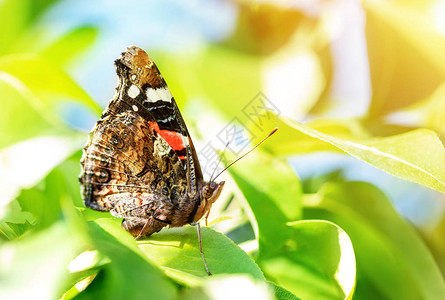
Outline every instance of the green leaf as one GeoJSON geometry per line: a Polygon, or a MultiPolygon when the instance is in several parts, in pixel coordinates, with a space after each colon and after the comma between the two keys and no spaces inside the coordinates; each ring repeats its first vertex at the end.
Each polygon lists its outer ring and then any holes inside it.
{"type": "Polygon", "coordinates": [[[261,262],[262,267],[268,277],[297,296],[303,299],[352,299],[355,282],[355,258],[352,244],[347,234],[338,226],[330,222],[318,220],[311,220],[307,221],[297,221],[289,223],[292,233],[285,245],[281,247],[280,253],[261,262]]]}
{"type": "Polygon", "coordinates": [[[0,78],[0,92],[1,96],[0,100],[0,104],[2,108],[0,111],[0,149],[12,144],[41,135],[47,135],[62,132],[66,132],[67,130],[63,124],[49,119],[34,108],[31,103],[9,84],[5,82],[0,78]],[[54,125],[57,123],[57,127],[54,125]]]}
{"type": "MultiPolygon", "coordinates": [[[[378,2],[372,1],[362,1],[363,7],[366,13],[366,28],[367,52],[369,56],[370,78],[372,86],[373,98],[371,102],[370,115],[376,117],[394,111],[412,104],[429,96],[445,80],[445,62],[442,58],[445,50],[445,39],[431,20],[431,14],[420,11],[417,5],[415,10],[397,1],[378,2]]],[[[428,9],[434,6],[429,3],[428,9]]]]}
{"type": "Polygon", "coordinates": [[[182,106],[185,99],[205,99],[209,100],[213,108],[223,113],[231,119],[235,116],[241,116],[240,112],[258,93],[261,89],[261,58],[255,55],[251,55],[223,46],[214,46],[208,46],[204,50],[194,54],[188,53],[180,53],[176,56],[172,55],[166,55],[161,53],[151,52],[157,64],[168,84],[180,107],[182,106]]]}
{"type": "Polygon", "coordinates": [[[21,55],[17,55],[0,58],[0,91],[2,95],[0,102],[2,109],[0,113],[0,149],[14,143],[38,136],[59,134],[70,135],[75,133],[64,122],[61,118],[59,111],[61,104],[68,99],[87,106],[99,114],[100,109],[88,95],[64,73],[40,58],[21,55]]]}
{"type": "Polygon", "coordinates": [[[221,111],[225,113],[232,118],[236,114],[261,90],[261,77],[260,79],[261,60],[258,56],[246,54],[224,46],[212,45],[208,45],[203,50],[195,53],[179,53],[175,55],[170,54],[166,55],[165,52],[150,51],[149,55],[155,60],[158,67],[162,73],[174,95],[178,100],[180,108],[184,99],[197,98],[202,98],[207,99],[221,111]],[[236,101],[228,101],[228,99],[236,99],[236,101]],[[223,88],[230,85],[231,89],[223,88]],[[231,73],[231,77],[226,75],[231,73]]]}
{"type": "Polygon", "coordinates": [[[265,257],[274,253],[287,239],[291,230],[285,223],[301,218],[301,187],[298,178],[288,165],[280,161],[259,153],[255,153],[244,159],[242,163],[236,164],[228,170],[243,193],[248,203],[247,209],[252,209],[253,216],[251,221],[257,231],[257,235],[259,242],[260,257],[265,257]]]}
{"type": "Polygon", "coordinates": [[[21,207],[18,201],[14,200],[9,203],[9,204],[5,213],[4,216],[7,216],[1,219],[0,224],[5,223],[9,223],[22,224],[27,222],[31,223],[35,221],[35,219],[33,215],[29,212],[24,212],[21,207]]]}
{"type": "MultiPolygon", "coordinates": [[[[0,195],[0,208],[8,204],[13,198],[17,196],[20,190],[25,188],[29,188],[35,185],[55,167],[68,157],[82,145],[84,138],[79,139],[79,136],[72,136],[64,137],[56,136],[54,137],[43,137],[31,139],[4,149],[0,153],[0,168],[2,171],[0,174],[0,189],[2,192],[0,195]]],[[[0,218],[4,216],[0,215],[0,218]]]]}
{"type": "Polygon", "coordinates": [[[0,26],[2,29],[0,32],[0,53],[4,53],[9,51],[16,40],[21,37],[29,21],[30,17],[30,1],[25,1],[5,0],[0,2],[0,26]]]}
{"type": "Polygon", "coordinates": [[[251,5],[246,5],[242,4],[238,6],[237,19],[236,27],[234,28],[230,37],[223,44],[240,52],[246,52],[264,56],[269,55],[286,46],[295,34],[299,25],[303,23],[307,26],[314,26],[304,22],[304,15],[300,10],[294,9],[290,9],[286,6],[271,2],[264,3],[256,3],[254,10],[251,5]]]}
{"type": "Polygon", "coordinates": [[[193,300],[207,300],[230,299],[252,299],[271,300],[275,299],[273,296],[273,289],[262,280],[245,275],[225,275],[218,275],[209,277],[201,286],[192,288],[185,291],[184,295],[180,299],[193,300]]]}
{"type": "MultiPolygon", "coordinates": [[[[277,126],[278,130],[269,141],[261,145],[261,149],[264,149],[276,155],[283,155],[285,156],[295,154],[308,153],[318,151],[342,151],[328,143],[321,143],[304,133],[296,129],[294,125],[289,121],[270,112],[265,113],[257,116],[257,123],[261,123],[260,127],[253,124],[248,128],[257,137],[254,143],[259,142],[265,135],[265,129],[270,130],[277,126]]],[[[318,119],[308,123],[307,126],[323,133],[346,139],[362,139],[369,138],[369,134],[363,127],[358,120],[351,119],[347,120],[318,119]]]]}
{"type": "Polygon", "coordinates": [[[261,89],[260,66],[260,58],[256,56],[242,53],[237,51],[222,47],[209,47],[205,52],[200,55],[196,64],[196,79],[199,83],[204,94],[203,96],[211,101],[214,106],[231,118],[234,116],[239,115],[242,109],[261,89]]]}
{"type": "MultiPolygon", "coordinates": [[[[70,262],[67,267],[70,272],[70,275],[65,285],[63,290],[66,291],[61,299],[71,299],[77,296],[87,287],[91,288],[89,286],[94,279],[100,274],[102,268],[111,262],[107,257],[103,257],[99,252],[95,251],[88,250],[81,253],[70,262]]],[[[88,297],[92,296],[92,292],[88,292],[88,297]]]]}
{"type": "Polygon", "coordinates": [[[0,250],[0,276],[2,279],[0,282],[0,299],[59,299],[62,293],[61,289],[69,276],[67,265],[83,245],[80,239],[63,224],[59,222],[47,230],[38,234],[31,236],[21,240],[3,244],[0,250]]]}
{"type": "Polygon", "coordinates": [[[12,240],[16,238],[25,232],[29,225],[35,222],[35,218],[33,214],[29,212],[23,211],[18,201],[14,199],[7,205],[3,207],[1,212],[2,214],[0,221],[0,245],[2,240],[12,240]]]}
{"type": "Polygon", "coordinates": [[[268,282],[268,283],[274,290],[274,294],[276,299],[279,300],[300,300],[296,296],[287,290],[282,287],[279,286],[272,282],[268,282]]]}
{"type": "MultiPolygon", "coordinates": [[[[430,252],[414,228],[405,222],[397,213],[382,192],[370,184],[359,182],[348,182],[346,183],[328,184],[315,196],[310,198],[305,202],[308,206],[305,212],[305,218],[323,218],[335,222],[347,231],[353,242],[356,254],[359,271],[376,286],[377,290],[389,299],[438,299],[445,295],[445,283],[430,252]]],[[[356,289],[361,289],[359,284],[356,289]]]]}
{"type": "MultiPolygon", "coordinates": [[[[11,55],[0,58],[0,80],[9,84],[24,96],[27,100],[31,102],[31,105],[43,115],[48,115],[51,111],[54,115],[57,106],[62,98],[64,100],[69,99],[77,103],[82,104],[88,107],[98,114],[101,112],[101,108],[65,73],[61,70],[42,58],[34,55],[11,55]]],[[[55,118],[55,115],[49,117],[55,118]]]]}
{"type": "MultiPolygon", "coordinates": [[[[48,169],[42,169],[41,166],[25,160],[26,166],[32,165],[36,169],[26,175],[21,175],[22,180],[28,180],[27,176],[36,176],[30,184],[34,187],[27,188],[16,186],[17,192],[22,189],[15,199],[0,210],[1,213],[0,230],[4,237],[8,239],[14,239],[21,235],[29,229],[36,231],[42,230],[50,226],[65,215],[69,215],[78,214],[73,206],[73,202],[81,205],[78,180],[79,168],[80,151],[54,168],[47,175],[42,172],[48,169]],[[46,175],[43,181],[40,177],[46,175]]],[[[35,159],[35,161],[40,161],[43,165],[48,164],[52,166],[51,162],[44,156],[35,159]]],[[[57,162],[60,158],[56,153],[49,152],[57,162]]],[[[80,230],[78,223],[85,221],[81,220],[76,224],[71,224],[75,227],[80,230]]],[[[17,155],[22,158],[23,154],[19,151],[17,155]]],[[[11,174],[15,174],[14,171],[7,169],[11,174]]],[[[6,180],[5,183],[11,184],[11,181],[6,180]]],[[[2,195],[4,200],[9,200],[3,195],[2,195]]],[[[38,148],[34,146],[33,150],[36,151],[38,148]]],[[[59,144],[60,148],[63,148],[63,144],[59,144]]],[[[24,171],[19,168],[15,171],[24,171]]],[[[6,193],[6,187],[2,187],[6,193]]]]}
{"type": "MultiPolygon", "coordinates": [[[[138,245],[148,258],[164,269],[167,274],[179,282],[186,285],[193,286],[200,284],[202,280],[201,277],[207,278],[208,276],[205,270],[202,258],[200,254],[196,228],[187,225],[186,227],[165,229],[158,233],[153,235],[146,239],[138,241],[138,245]]],[[[242,250],[228,238],[224,235],[213,230],[207,227],[201,227],[202,235],[203,251],[209,268],[212,274],[248,274],[254,278],[263,280],[264,276],[254,261],[242,250]]]]}
{"type": "Polygon", "coordinates": [[[102,275],[95,279],[91,285],[78,296],[79,299],[89,298],[89,295],[93,294],[101,299],[146,299],[148,294],[152,299],[174,299],[176,294],[176,290],[172,283],[164,276],[160,270],[153,266],[146,256],[140,251],[134,239],[126,232],[114,221],[110,219],[100,219],[93,222],[89,222],[89,229],[93,244],[98,251],[110,259],[110,263],[104,266],[102,275]],[[100,280],[103,280],[101,289],[97,289],[95,285],[100,284],[100,280]]]}
{"type": "Polygon", "coordinates": [[[309,127],[293,121],[287,123],[297,130],[311,137],[332,145],[355,157],[368,163],[390,174],[400,178],[420,184],[438,191],[445,192],[445,172],[445,152],[442,144],[436,133],[430,130],[424,129],[420,129],[397,135],[388,137],[362,140],[356,140],[340,138],[315,130],[309,127]]]}
{"type": "Polygon", "coordinates": [[[50,61],[58,65],[65,65],[76,56],[87,49],[94,41],[97,37],[98,31],[95,27],[87,26],[77,28],[63,36],[59,39],[44,49],[41,54],[50,61]]]}

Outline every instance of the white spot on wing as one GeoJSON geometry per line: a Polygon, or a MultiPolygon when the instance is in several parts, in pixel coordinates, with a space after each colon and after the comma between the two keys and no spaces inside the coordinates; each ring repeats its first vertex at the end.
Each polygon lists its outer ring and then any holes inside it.
{"type": "Polygon", "coordinates": [[[132,105],[133,110],[136,112],[138,111],[138,107],[136,105],[132,105]]]}
{"type": "Polygon", "coordinates": [[[159,98],[158,94],[157,94],[155,89],[151,88],[147,88],[146,93],[147,98],[148,102],[155,102],[159,100],[159,98]]]}
{"type": "Polygon", "coordinates": [[[135,85],[131,85],[127,92],[129,97],[133,98],[133,99],[137,97],[140,93],[140,92],[139,88],[135,85]]]}
{"type": "Polygon", "coordinates": [[[159,100],[161,100],[167,102],[171,102],[171,100],[172,96],[170,91],[167,87],[163,87],[161,88],[156,88],[158,89],[151,88],[147,88],[146,93],[147,98],[148,102],[155,102],[159,100]]]}
{"type": "Polygon", "coordinates": [[[163,101],[170,102],[172,97],[171,93],[169,89],[165,87],[163,87],[156,89],[156,90],[158,94],[163,101]]]}

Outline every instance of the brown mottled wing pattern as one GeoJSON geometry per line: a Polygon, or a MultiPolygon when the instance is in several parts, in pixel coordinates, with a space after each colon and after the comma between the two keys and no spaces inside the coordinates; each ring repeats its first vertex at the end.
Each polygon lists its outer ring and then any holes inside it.
{"type": "Polygon", "coordinates": [[[109,211],[115,206],[115,202],[110,200],[110,195],[126,192],[137,192],[158,193],[165,196],[173,196],[172,201],[176,200],[174,196],[181,192],[184,184],[177,181],[185,177],[185,172],[180,161],[163,139],[159,138],[152,128],[148,126],[143,118],[130,111],[114,117],[107,117],[99,121],[90,136],[84,151],[84,155],[81,162],[84,170],[81,176],[81,182],[84,187],[83,194],[86,205],[97,210],[109,211]]]}
{"type": "Polygon", "coordinates": [[[187,186],[187,192],[193,194],[197,192],[198,186],[203,177],[193,144],[185,123],[174,99],[166,83],[153,60],[140,48],[133,46],[127,49],[115,62],[119,83],[116,97],[109,104],[102,117],[113,115],[133,109],[137,106],[138,113],[147,121],[151,123],[156,123],[161,132],[160,135],[164,138],[163,132],[175,133],[182,138],[183,142],[181,147],[175,147],[171,141],[167,140],[181,160],[186,170],[187,186]],[[137,95],[132,96],[130,92],[132,89],[137,91],[137,95]]]}
{"type": "Polygon", "coordinates": [[[137,47],[129,47],[115,63],[119,81],[116,96],[111,101],[90,135],[81,160],[82,171],[80,178],[84,202],[86,206],[99,211],[109,211],[114,216],[123,218],[122,226],[133,235],[139,237],[147,236],[160,230],[167,225],[175,227],[199,221],[210,209],[212,205],[220,195],[224,182],[217,183],[204,181],[195,150],[184,121],[174,99],[163,78],[153,61],[143,50],[137,47]]]}
{"type": "Polygon", "coordinates": [[[115,216],[124,218],[123,227],[134,235],[141,233],[144,225],[148,222],[144,235],[148,235],[171,223],[175,207],[179,202],[186,188],[185,171],[183,165],[171,148],[146,122],[141,116],[130,111],[111,117],[107,117],[99,121],[89,138],[89,141],[85,148],[82,162],[83,171],[80,178],[83,188],[83,194],[85,205],[96,210],[109,211],[115,216]]]}
{"type": "Polygon", "coordinates": [[[109,211],[115,216],[124,218],[122,226],[131,233],[138,236],[147,236],[167,225],[181,226],[194,219],[200,202],[199,187],[203,180],[201,170],[188,131],[177,106],[162,76],[151,58],[142,50],[136,47],[129,47],[115,63],[119,81],[115,98],[111,100],[107,108],[91,133],[81,161],[82,171],[80,178],[85,206],[96,210],[109,211]]]}

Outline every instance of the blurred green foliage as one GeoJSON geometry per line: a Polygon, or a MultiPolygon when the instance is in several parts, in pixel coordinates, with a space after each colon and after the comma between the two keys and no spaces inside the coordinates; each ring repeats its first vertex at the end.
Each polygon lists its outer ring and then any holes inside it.
{"type": "Polygon", "coordinates": [[[214,276],[208,277],[202,263],[195,228],[190,226],[165,230],[138,242],[120,227],[120,219],[84,207],[79,192],[80,150],[87,137],[66,123],[60,109],[66,103],[81,106],[99,116],[101,108],[67,73],[69,64],[94,43],[99,31],[91,26],[79,27],[50,42],[42,43],[47,32],[34,26],[36,21],[55,1],[0,1],[0,179],[0,299],[223,299],[396,299],[442,299],[445,295],[445,219],[429,232],[420,232],[397,213],[384,193],[371,183],[348,181],[339,173],[324,175],[305,182],[299,179],[287,160],[290,156],[324,151],[346,153],[390,174],[440,192],[445,193],[445,151],[441,140],[445,122],[443,93],[445,40],[430,26],[422,12],[425,4],[405,4],[401,1],[378,3],[363,0],[362,7],[366,15],[366,35],[372,90],[372,101],[366,114],[355,118],[319,118],[332,105],[333,63],[329,48],[332,41],[323,29],[326,19],[307,14],[301,9],[237,0],[238,20],[232,35],[220,43],[210,43],[195,53],[179,54],[151,52],[184,112],[193,136],[200,136],[207,125],[202,113],[224,124],[235,117],[247,118],[240,113],[253,96],[263,89],[263,74],[280,59],[286,66],[286,55],[302,53],[318,66],[315,76],[317,87],[298,112],[316,117],[303,125],[288,117],[267,113],[261,116],[261,128],[251,123],[248,128],[258,140],[264,137],[265,128],[279,127],[279,132],[254,153],[228,170],[225,190],[213,209],[210,219],[213,226],[202,229],[205,257],[214,276]],[[393,112],[414,112],[421,115],[416,125],[395,125],[384,118],[393,112]]]}

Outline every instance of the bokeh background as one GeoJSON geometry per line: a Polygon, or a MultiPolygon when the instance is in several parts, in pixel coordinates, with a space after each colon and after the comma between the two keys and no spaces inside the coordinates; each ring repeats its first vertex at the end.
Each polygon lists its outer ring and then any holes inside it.
{"type": "MultiPolygon", "coordinates": [[[[103,109],[113,96],[117,81],[113,62],[129,45],[137,45],[149,53],[163,74],[183,114],[202,160],[206,160],[204,149],[222,150],[221,132],[236,119],[244,139],[253,143],[261,139],[282,120],[292,120],[307,124],[325,133],[355,141],[394,136],[422,128],[434,131],[442,142],[445,126],[445,1],[362,1],[344,0],[324,1],[170,0],[166,1],[2,0],[0,6],[0,205],[2,262],[8,264],[10,242],[23,240],[36,232],[47,230],[58,220],[66,202],[82,207],[77,181],[79,151],[103,109]],[[242,130],[249,120],[244,112],[259,96],[277,116],[259,128],[242,130]],[[54,191],[54,186],[64,186],[63,191],[54,191]]],[[[382,191],[397,213],[412,227],[426,253],[432,256],[438,272],[445,273],[445,198],[443,193],[418,180],[398,175],[384,167],[379,169],[343,152],[305,140],[295,141],[288,130],[279,130],[262,150],[289,165],[305,196],[316,195],[325,183],[358,181],[368,183],[382,191]]],[[[364,273],[358,281],[356,299],[402,299],[364,273]]],[[[235,228],[241,223],[220,222],[217,226],[237,242],[244,242],[252,231],[251,226],[235,228]]],[[[427,153],[431,144],[415,141],[406,150],[415,149],[432,159],[425,163],[433,168],[442,166],[439,159],[427,153]]],[[[214,164],[202,164],[207,177],[214,164]]],[[[230,186],[225,197],[243,197],[233,192],[230,186]]],[[[224,208],[220,207],[211,212],[214,220],[224,208]]],[[[289,281],[285,287],[295,293],[289,281]]],[[[234,141],[233,149],[243,148],[234,141]]],[[[376,223],[385,217],[375,215],[376,223]]],[[[394,149],[405,146],[394,143],[394,149]]],[[[323,219],[322,213],[312,218],[323,219]]],[[[268,174],[278,180],[280,175],[268,174]]],[[[409,240],[403,247],[410,248],[409,240]]],[[[403,236],[404,232],[393,233],[403,236]]]]}

